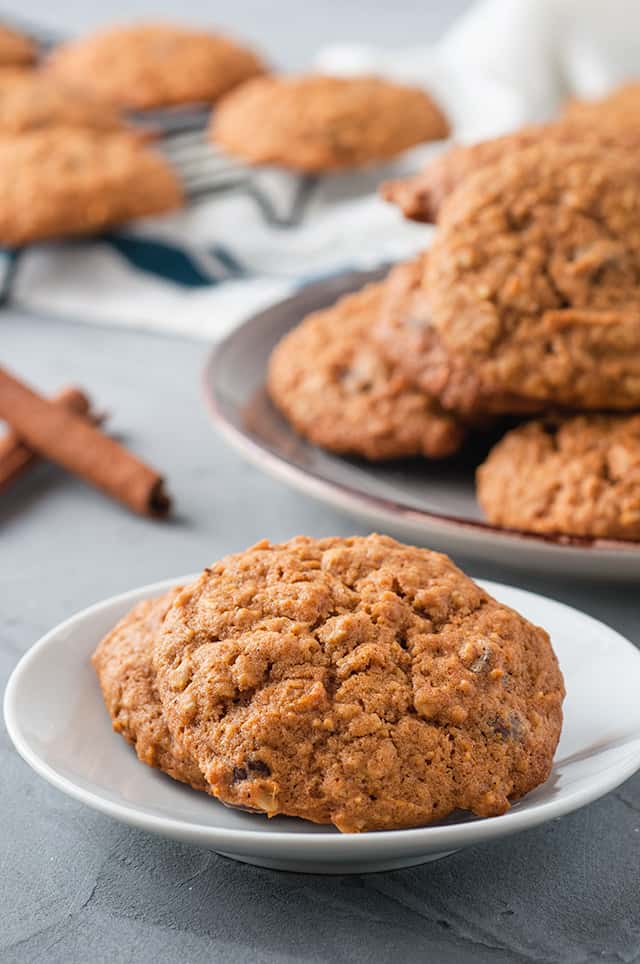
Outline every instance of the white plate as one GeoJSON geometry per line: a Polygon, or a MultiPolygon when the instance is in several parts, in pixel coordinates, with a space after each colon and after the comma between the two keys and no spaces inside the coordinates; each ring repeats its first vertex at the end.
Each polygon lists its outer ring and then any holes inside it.
{"type": "Polygon", "coordinates": [[[21,659],[7,686],[4,704],[6,727],[18,751],[34,770],[63,792],[111,817],[140,828],[214,850],[239,860],[272,868],[317,873],[350,873],[395,869],[433,860],[464,847],[520,831],[575,810],[612,789],[640,768],[640,654],[629,642],[608,627],[567,606],[525,591],[489,582],[481,583],[494,595],[550,631],[566,681],[565,723],[551,778],[501,817],[482,819],[468,817],[425,828],[346,835],[292,818],[268,818],[227,808],[211,798],[183,786],[140,763],[122,738],[112,731],[89,658],[100,638],[140,599],[160,594],[173,585],[188,582],[192,577],[182,577],[126,593],[85,610],[51,631],[21,659]]]}
{"type": "Polygon", "coordinates": [[[363,461],[341,457],[315,447],[297,435],[271,403],[264,388],[268,356],[279,339],[309,312],[330,304],[340,296],[384,275],[386,268],[370,272],[353,272],[310,284],[293,297],[258,314],[236,329],[214,349],[204,374],[205,395],[214,420],[227,439],[250,461],[288,484],[365,522],[369,528],[395,534],[406,541],[422,543],[456,555],[467,555],[504,564],[606,579],[638,580],[640,576],[640,543],[547,536],[493,527],[484,520],[474,495],[474,466],[482,457],[478,451],[468,451],[460,457],[438,463],[417,459],[371,465],[363,461]]]}

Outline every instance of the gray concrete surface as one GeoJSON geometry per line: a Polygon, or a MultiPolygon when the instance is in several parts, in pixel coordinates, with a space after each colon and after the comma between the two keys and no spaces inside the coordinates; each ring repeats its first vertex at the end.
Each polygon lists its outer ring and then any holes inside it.
{"type": "MultiPolygon", "coordinates": [[[[0,958],[1,964],[99,962],[407,962],[556,962],[640,962],[640,775],[602,800],[561,821],[412,870],[368,877],[320,878],[275,873],[232,862],[196,848],[171,843],[118,824],[67,799],[35,776],[14,752],[0,726],[0,958]]],[[[129,587],[195,569],[264,535],[279,540],[300,532],[316,535],[361,531],[357,525],[265,478],[230,451],[209,427],[199,393],[199,375],[207,347],[200,343],[78,325],[6,311],[0,314],[0,359],[44,391],[75,381],[85,384],[112,415],[110,424],[139,454],[166,470],[179,509],[175,521],[163,525],[134,518],[90,489],[44,465],[0,501],[0,689],[20,656],[42,633],[78,609],[129,587]]],[[[435,33],[462,3],[387,4],[325,1],[313,7],[299,4],[300,17],[286,16],[293,3],[242,1],[210,14],[259,40],[268,25],[267,45],[292,64],[299,62],[320,42],[340,35],[337,18],[343,18],[343,34],[400,43],[405,36],[415,39],[419,22],[435,33]]],[[[460,559],[473,572],[547,593],[579,607],[640,641],[640,620],[637,589],[554,580],[537,573],[517,574],[460,559]]],[[[27,0],[20,13],[71,27],[106,19],[107,11],[75,0],[55,9],[40,0],[27,0]]],[[[169,2],[109,0],[108,15],[179,10],[169,2]]],[[[193,20],[205,20],[204,4],[186,10],[193,20]]]]}

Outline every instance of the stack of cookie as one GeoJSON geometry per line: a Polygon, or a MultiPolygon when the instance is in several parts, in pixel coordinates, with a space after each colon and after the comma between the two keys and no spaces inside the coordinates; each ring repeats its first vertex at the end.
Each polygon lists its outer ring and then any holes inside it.
{"type": "Polygon", "coordinates": [[[445,556],[374,535],[364,538],[294,539],[280,546],[262,542],[207,569],[192,585],[138,605],[100,644],[93,658],[111,721],[144,762],[233,806],[273,815],[284,814],[335,826],[344,832],[421,826],[463,809],[484,817],[504,813],[512,803],[548,778],[562,723],[563,679],[547,633],[486,594],[445,556]]]}
{"type": "Polygon", "coordinates": [[[36,64],[37,52],[31,40],[3,27],[0,33],[0,245],[14,247],[47,238],[94,233],[133,218],[171,211],[184,203],[183,190],[175,172],[144,136],[125,121],[121,110],[214,101],[235,86],[265,69],[256,54],[218,35],[158,24],[110,29],[92,37],[61,45],[43,64],[36,64]]]}
{"type": "Polygon", "coordinates": [[[624,126],[607,106],[571,107],[562,121],[469,147],[454,147],[415,178],[385,186],[383,193],[413,219],[438,222],[435,238],[427,254],[390,272],[364,324],[358,295],[308,319],[276,348],[270,363],[269,386],[273,400],[301,434],[325,447],[374,459],[414,453],[430,457],[448,455],[479,420],[507,416],[536,418],[512,429],[491,453],[477,474],[478,498],[491,523],[541,533],[640,540],[640,417],[633,413],[640,408],[640,179],[634,149],[640,137],[640,87],[621,95],[626,118],[634,99],[637,124],[624,126]],[[415,412],[422,413],[422,434],[415,428],[415,412]],[[433,434],[448,418],[448,431],[433,434]],[[411,398],[411,420],[403,413],[411,398]]]}

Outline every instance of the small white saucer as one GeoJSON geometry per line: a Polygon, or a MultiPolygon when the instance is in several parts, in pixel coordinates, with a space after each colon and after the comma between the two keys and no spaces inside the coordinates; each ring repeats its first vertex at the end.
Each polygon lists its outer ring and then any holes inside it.
{"type": "Polygon", "coordinates": [[[208,848],[238,860],[270,868],[311,873],[359,873],[402,868],[437,859],[459,849],[526,829],[577,809],[613,789],[640,768],[640,652],[612,629],[561,603],[518,589],[482,581],[490,593],[549,630],[564,673],[567,689],[564,728],[551,778],[501,817],[485,819],[466,817],[419,829],[346,835],[292,818],[273,819],[229,809],[204,794],[193,791],[138,762],[132,750],[112,730],[89,658],[98,641],[138,600],[158,594],[193,577],[181,577],[122,594],[83,611],[48,633],[24,656],[12,674],[4,698],[6,727],[19,753],[34,770],[63,792],[114,818],[143,829],[208,848]]]}

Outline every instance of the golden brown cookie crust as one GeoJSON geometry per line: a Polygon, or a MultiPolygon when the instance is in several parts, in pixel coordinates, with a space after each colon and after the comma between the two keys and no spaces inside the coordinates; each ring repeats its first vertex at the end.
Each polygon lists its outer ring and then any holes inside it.
{"type": "Polygon", "coordinates": [[[48,69],[60,77],[117,106],[141,109],[200,102],[212,103],[236,86],[266,70],[265,65],[255,53],[224,36],[163,23],[142,23],[131,26],[116,26],[60,46],[49,59],[48,69]]]}
{"type": "Polygon", "coordinates": [[[387,360],[370,335],[385,295],[385,283],[377,283],[340,299],[335,305],[309,316],[280,342],[270,358],[268,384],[271,398],[300,434],[319,446],[341,453],[359,455],[375,460],[415,455],[438,458],[450,455],[460,447],[464,433],[461,423],[440,410],[436,403],[410,385],[397,366],[387,360]]]}
{"type": "Polygon", "coordinates": [[[538,411],[554,406],[577,409],[632,409],[640,406],[640,173],[632,152],[603,151],[595,146],[540,144],[510,155],[466,178],[445,204],[436,237],[423,264],[422,280],[395,332],[397,352],[414,340],[413,329],[422,327],[425,345],[421,359],[411,358],[412,369],[419,371],[419,386],[438,399],[445,408],[464,413],[538,411]]]}
{"type": "Polygon", "coordinates": [[[181,206],[184,198],[178,180],[164,159],[131,135],[117,132],[99,132],[70,127],[53,127],[0,138],[0,244],[17,246],[43,239],[95,233],[134,218],[163,213],[181,206]]]}
{"type": "Polygon", "coordinates": [[[294,539],[279,546],[264,542],[214,565],[173,601],[155,649],[156,682],[168,723],[200,766],[214,795],[226,803],[333,824],[345,832],[420,826],[460,809],[493,816],[548,777],[562,722],[563,680],[547,634],[490,597],[442,555],[375,535],[364,538],[294,539]]]}
{"type": "Polygon", "coordinates": [[[34,64],[37,58],[37,48],[34,42],[28,37],[4,25],[0,25],[0,66],[21,65],[28,66],[34,64]]]}
{"type": "Polygon", "coordinates": [[[563,421],[541,420],[529,422],[510,431],[493,449],[477,473],[477,495],[489,521],[496,525],[546,534],[563,534],[587,537],[640,540],[640,416],[585,415],[563,421]]]}
{"type": "Polygon", "coordinates": [[[191,785],[196,789],[205,789],[206,785],[198,768],[169,733],[163,716],[161,704],[156,691],[152,661],[153,644],[159,633],[167,611],[178,590],[172,590],[160,598],[141,602],[134,607],[99,644],[92,658],[99,680],[107,710],[112,720],[114,730],[122,735],[134,748],[139,759],[150,766],[158,768],[175,779],[191,785]]]}
{"type": "Polygon", "coordinates": [[[435,102],[422,90],[398,85],[380,78],[367,76],[346,78],[318,75],[297,77],[269,77],[257,78],[225,98],[213,115],[210,131],[211,138],[227,151],[252,164],[278,165],[305,172],[319,172],[346,169],[388,159],[421,142],[445,137],[448,131],[447,121],[435,102]]]}
{"type": "Polygon", "coordinates": [[[468,145],[454,145],[434,158],[423,170],[414,176],[387,182],[381,186],[382,197],[399,207],[406,218],[421,222],[436,223],[444,201],[468,175],[500,160],[509,154],[542,143],[565,145],[595,144],[606,148],[638,150],[640,146],[640,116],[635,126],[622,125],[614,116],[602,117],[597,125],[586,118],[575,116],[554,124],[527,126],[504,136],[468,145]]]}

